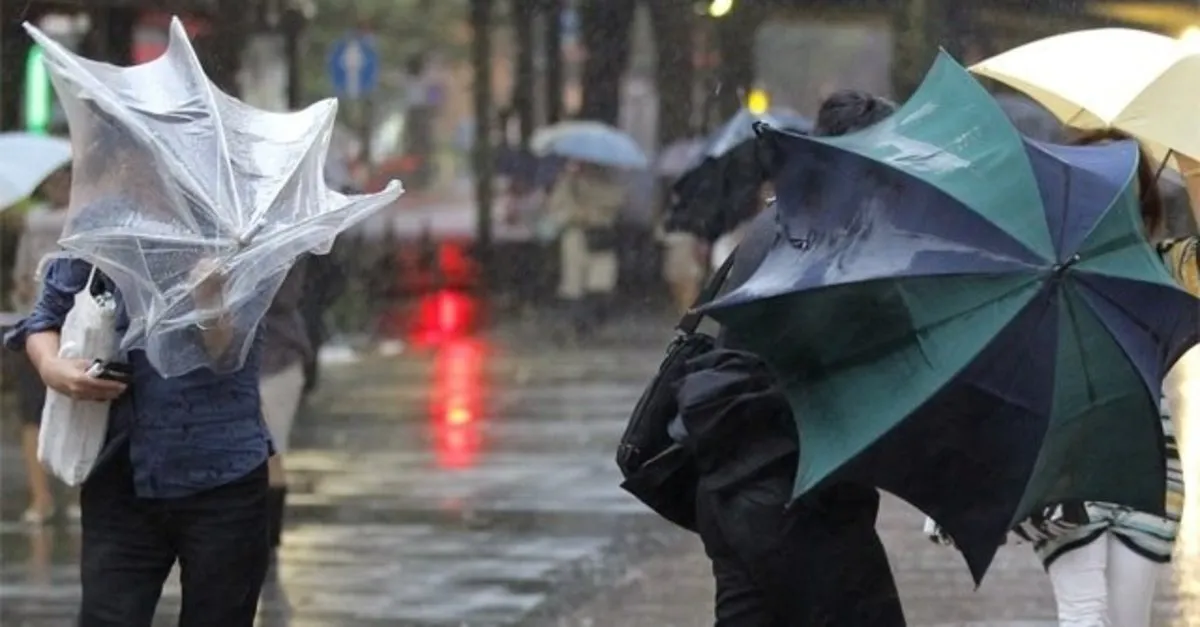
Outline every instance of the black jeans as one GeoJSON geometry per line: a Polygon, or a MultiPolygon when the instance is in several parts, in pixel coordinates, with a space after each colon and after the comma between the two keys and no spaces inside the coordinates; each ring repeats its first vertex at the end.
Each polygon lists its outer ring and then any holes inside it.
{"type": "Polygon", "coordinates": [[[177,559],[180,563],[182,591],[181,627],[253,627],[259,596],[268,567],[270,550],[267,517],[267,476],[266,463],[237,481],[194,495],[173,499],[142,499],[134,496],[131,467],[125,452],[98,466],[81,490],[82,526],[81,574],[83,595],[78,627],[151,627],[164,582],[177,559]]]}
{"type": "Polygon", "coordinates": [[[702,491],[697,498],[698,527],[716,579],[716,627],[904,627],[905,620],[887,557],[874,528],[879,496],[874,491],[840,502],[836,499],[816,507],[803,501],[790,509],[784,509],[791,492],[790,468],[748,481],[722,492],[702,491]]]}

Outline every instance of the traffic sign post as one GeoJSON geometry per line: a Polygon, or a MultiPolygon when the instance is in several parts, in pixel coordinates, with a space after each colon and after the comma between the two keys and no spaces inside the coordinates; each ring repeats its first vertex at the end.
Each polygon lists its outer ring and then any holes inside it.
{"type": "Polygon", "coordinates": [[[373,37],[362,33],[351,33],[336,41],[330,52],[328,60],[328,74],[335,93],[338,97],[358,101],[360,115],[362,148],[364,161],[370,164],[372,148],[372,110],[370,96],[378,86],[379,72],[379,57],[373,37]]]}
{"type": "Polygon", "coordinates": [[[329,57],[328,71],[331,82],[337,96],[352,99],[360,99],[372,93],[378,85],[379,71],[379,58],[373,37],[361,34],[350,34],[338,40],[331,49],[329,57]]]}

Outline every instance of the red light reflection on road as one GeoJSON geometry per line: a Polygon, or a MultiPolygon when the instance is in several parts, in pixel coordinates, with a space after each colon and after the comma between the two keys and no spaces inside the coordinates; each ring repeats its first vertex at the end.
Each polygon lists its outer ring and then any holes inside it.
{"type": "Polygon", "coordinates": [[[477,339],[461,338],[447,341],[438,347],[434,357],[433,378],[430,400],[435,456],[439,467],[455,469],[470,467],[475,463],[482,446],[482,436],[478,425],[484,405],[484,366],[486,347],[477,339]]]}
{"type": "Polygon", "coordinates": [[[451,290],[440,290],[422,297],[417,305],[414,339],[414,344],[427,346],[447,341],[454,341],[469,332],[475,321],[476,305],[472,297],[467,294],[451,290]]]}

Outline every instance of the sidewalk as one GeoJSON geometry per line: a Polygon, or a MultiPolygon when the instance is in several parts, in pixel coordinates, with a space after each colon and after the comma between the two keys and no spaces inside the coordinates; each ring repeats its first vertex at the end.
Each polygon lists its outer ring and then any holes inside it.
{"type": "MultiPolygon", "coordinates": [[[[964,564],[956,551],[929,543],[921,532],[922,515],[898,500],[887,496],[884,501],[878,526],[890,557],[910,627],[1056,627],[1055,610],[1048,579],[1027,546],[1003,548],[981,588],[975,591],[964,564]]],[[[611,588],[599,593],[574,611],[549,623],[545,627],[712,627],[713,586],[708,562],[697,539],[683,536],[671,552],[631,565],[611,588]]],[[[1185,542],[1180,548],[1175,569],[1164,572],[1155,609],[1154,627],[1194,627],[1200,625],[1200,558],[1185,542]]],[[[1193,527],[1184,532],[1195,539],[1193,527]]]]}

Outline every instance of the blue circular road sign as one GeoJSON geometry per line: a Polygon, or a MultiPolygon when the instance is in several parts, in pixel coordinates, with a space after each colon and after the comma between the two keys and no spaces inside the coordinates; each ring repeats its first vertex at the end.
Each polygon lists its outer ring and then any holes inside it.
{"type": "Polygon", "coordinates": [[[373,39],[370,35],[352,34],[339,39],[333,46],[330,52],[328,62],[328,71],[330,80],[337,96],[355,99],[368,95],[378,86],[379,74],[379,56],[373,39]]]}

